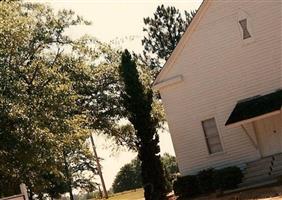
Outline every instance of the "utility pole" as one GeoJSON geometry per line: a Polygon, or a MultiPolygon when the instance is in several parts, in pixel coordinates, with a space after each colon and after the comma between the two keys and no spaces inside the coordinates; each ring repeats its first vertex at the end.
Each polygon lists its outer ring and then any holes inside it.
{"type": "Polygon", "coordinates": [[[96,160],[97,168],[101,181],[101,182],[103,189],[103,193],[105,198],[108,199],[108,195],[104,180],[102,172],[101,167],[97,153],[96,148],[93,137],[92,133],[91,132],[91,136],[90,136],[93,149],[93,152],[96,160]]]}

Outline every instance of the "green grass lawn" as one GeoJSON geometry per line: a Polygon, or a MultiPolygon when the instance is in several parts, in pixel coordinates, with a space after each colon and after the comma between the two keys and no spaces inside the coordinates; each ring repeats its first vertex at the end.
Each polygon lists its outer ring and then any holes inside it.
{"type": "Polygon", "coordinates": [[[142,200],[144,199],[143,190],[144,189],[136,189],[138,190],[134,190],[121,193],[115,194],[108,199],[110,200],[142,200]]]}

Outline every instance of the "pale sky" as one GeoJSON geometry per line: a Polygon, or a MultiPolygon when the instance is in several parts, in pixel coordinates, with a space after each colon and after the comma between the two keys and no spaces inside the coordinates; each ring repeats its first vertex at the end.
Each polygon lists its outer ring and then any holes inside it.
{"type": "MultiPolygon", "coordinates": [[[[194,10],[198,8],[202,1],[203,0],[167,0],[163,1],[159,0],[35,0],[38,2],[47,3],[57,10],[65,8],[66,9],[71,9],[76,12],[76,14],[83,16],[87,20],[92,21],[92,26],[82,26],[73,28],[68,32],[71,36],[76,38],[86,34],[93,36],[104,42],[108,42],[117,39],[122,42],[122,47],[139,52],[142,50],[141,40],[143,36],[143,32],[142,29],[144,25],[143,20],[144,17],[152,16],[158,5],[164,4],[166,6],[174,6],[182,11],[185,10],[194,10]],[[134,40],[125,38],[134,37],[134,40]]],[[[123,151],[113,152],[110,147],[112,142],[101,136],[96,136],[96,141],[97,151],[100,157],[104,159],[102,163],[105,182],[108,190],[110,188],[115,176],[121,167],[135,157],[137,153],[123,151]]],[[[168,132],[164,132],[160,134],[160,140],[161,152],[162,154],[166,152],[174,156],[174,151],[170,136],[168,132]]]]}

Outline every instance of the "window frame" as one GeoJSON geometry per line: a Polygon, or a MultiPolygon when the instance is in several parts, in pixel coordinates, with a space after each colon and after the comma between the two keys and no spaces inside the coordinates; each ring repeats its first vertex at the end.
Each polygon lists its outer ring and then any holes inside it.
{"type": "Polygon", "coordinates": [[[239,9],[237,16],[237,26],[239,30],[240,35],[240,39],[242,43],[243,46],[250,44],[254,42],[255,42],[255,34],[253,30],[253,20],[249,14],[243,10],[241,9],[239,9]],[[244,40],[243,35],[243,29],[240,23],[241,20],[243,20],[246,19],[247,21],[247,29],[251,37],[245,38],[244,40]]]}
{"type": "Polygon", "coordinates": [[[212,116],[206,118],[202,120],[201,121],[201,125],[203,132],[204,137],[207,149],[207,151],[210,157],[211,156],[225,153],[223,141],[221,134],[221,130],[219,128],[216,117],[212,116]],[[208,120],[212,120],[212,119],[214,120],[216,129],[217,129],[217,135],[213,136],[209,136],[209,137],[207,136],[206,131],[204,126],[204,122],[208,120]],[[212,153],[211,150],[211,148],[209,142],[209,138],[213,138],[214,137],[218,137],[220,143],[216,143],[216,145],[220,144],[222,149],[221,151],[216,152],[212,153]]]}
{"type": "Polygon", "coordinates": [[[239,23],[242,30],[241,32],[242,34],[242,39],[245,40],[246,40],[252,37],[251,32],[250,34],[249,27],[248,18],[244,18],[238,21],[238,23],[239,23]]]}

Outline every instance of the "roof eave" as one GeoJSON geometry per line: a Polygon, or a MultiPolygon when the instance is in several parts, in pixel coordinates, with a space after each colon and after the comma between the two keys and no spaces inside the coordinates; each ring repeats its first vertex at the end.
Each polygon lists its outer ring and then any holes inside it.
{"type": "Polygon", "coordinates": [[[186,30],[178,43],[176,47],[164,65],[162,69],[153,83],[153,86],[157,85],[160,81],[161,77],[172,67],[176,60],[178,56],[182,51],[187,44],[188,41],[190,37],[196,28],[205,12],[206,11],[211,0],[203,0],[203,1],[198,10],[191,23],[186,30]]]}
{"type": "Polygon", "coordinates": [[[258,116],[251,118],[236,122],[232,123],[228,123],[224,125],[227,127],[235,127],[246,124],[250,123],[263,119],[279,114],[282,112],[282,106],[280,110],[278,110],[268,113],[258,116]]]}

